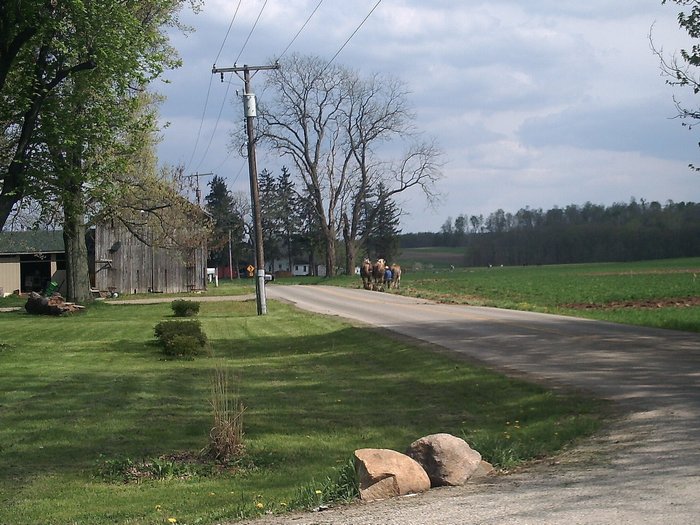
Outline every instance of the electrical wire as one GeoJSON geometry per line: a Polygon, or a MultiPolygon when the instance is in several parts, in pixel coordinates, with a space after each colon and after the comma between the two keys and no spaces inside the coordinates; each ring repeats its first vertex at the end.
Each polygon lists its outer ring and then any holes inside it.
{"type": "Polygon", "coordinates": [[[324,70],[328,68],[351,40],[361,28],[380,4],[382,0],[378,0],[374,6],[358,26],[343,44],[327,64],[324,70]]]}
{"type": "Polygon", "coordinates": [[[213,63],[216,64],[223,50],[233,25],[235,21],[240,7],[243,0],[239,0],[238,4],[236,8],[233,16],[219,50],[213,63]]]}
{"type": "Polygon", "coordinates": [[[234,64],[238,63],[238,62],[246,47],[255,29],[268,2],[268,0],[265,0],[251,29],[234,63],[234,64]]]}
{"type": "Polygon", "coordinates": [[[324,0],[320,0],[309,16],[293,38],[280,55],[278,56],[277,61],[284,57],[284,56],[305,28],[311,19],[322,4],[324,0]]]}
{"type": "MultiPolygon", "coordinates": [[[[210,79],[200,120],[200,122],[196,136],[194,146],[190,158],[185,167],[185,171],[187,172],[195,156],[201,135],[203,125],[206,115],[213,78],[213,74],[210,79]]],[[[238,13],[242,0],[239,1],[219,50],[213,63],[216,64],[222,52],[238,13]]],[[[204,159],[197,165],[200,166],[204,159]]],[[[211,145],[211,138],[209,143],[211,145]]],[[[209,147],[207,146],[207,152],[209,147]]]]}
{"type": "Polygon", "coordinates": [[[190,158],[185,167],[185,172],[188,170],[193,160],[196,153],[202,130],[203,125],[205,118],[212,84],[213,78],[213,74],[210,78],[209,85],[207,91],[200,121],[193,149],[190,158]]]}
{"type": "Polygon", "coordinates": [[[200,161],[195,169],[196,172],[205,160],[211,145],[216,134],[223,110],[225,103],[227,99],[230,88],[232,84],[230,79],[233,75],[231,72],[226,88],[212,132],[204,152],[200,161]]]}

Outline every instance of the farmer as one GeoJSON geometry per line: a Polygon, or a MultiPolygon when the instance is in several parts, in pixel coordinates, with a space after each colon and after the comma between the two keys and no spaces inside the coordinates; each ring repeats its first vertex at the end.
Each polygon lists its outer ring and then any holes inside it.
{"type": "Polygon", "coordinates": [[[384,274],[384,281],[385,289],[390,289],[392,280],[392,273],[391,269],[389,265],[387,265],[384,274]]]}

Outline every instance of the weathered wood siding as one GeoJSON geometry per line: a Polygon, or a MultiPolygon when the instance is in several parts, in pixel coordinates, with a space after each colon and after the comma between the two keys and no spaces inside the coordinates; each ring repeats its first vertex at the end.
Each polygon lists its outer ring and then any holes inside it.
{"type": "Polygon", "coordinates": [[[122,294],[151,292],[176,293],[206,288],[206,246],[184,253],[180,250],[152,247],[142,242],[124,227],[114,227],[110,224],[97,225],[95,236],[95,283],[97,290],[114,291],[122,294]]]}

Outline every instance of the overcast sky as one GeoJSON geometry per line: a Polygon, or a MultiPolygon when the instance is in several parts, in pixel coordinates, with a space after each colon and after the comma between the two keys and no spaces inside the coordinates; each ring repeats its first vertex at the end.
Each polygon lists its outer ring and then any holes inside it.
{"type": "MultiPolygon", "coordinates": [[[[443,199],[433,210],[418,191],[402,196],[400,203],[406,215],[402,219],[403,232],[437,231],[449,216],[487,214],[500,208],[513,213],[526,206],[547,209],[570,204],[628,202],[632,197],[652,201],[700,201],[700,175],[688,169],[689,162],[700,164],[700,129],[687,130],[677,118],[672,96],[700,105],[700,100],[667,86],[649,44],[650,30],[656,44],[669,55],[689,44],[686,34],[677,26],[677,4],[661,5],[661,0],[527,0],[383,0],[335,60],[342,65],[367,74],[378,72],[394,75],[406,83],[419,128],[436,139],[444,152],[444,177],[437,188],[443,199]]],[[[171,82],[158,88],[167,98],[160,111],[167,126],[159,152],[161,162],[185,164],[188,173],[213,172],[225,178],[232,191],[248,191],[247,161],[228,151],[229,132],[243,125],[242,105],[234,92],[243,85],[235,75],[232,83],[222,83],[210,73],[213,63],[220,67],[267,64],[282,54],[320,0],[216,0],[206,0],[202,12],[183,18],[195,31],[186,36],[173,32],[172,42],[184,61],[183,67],[166,75],[171,82]]],[[[315,54],[330,59],[363,21],[378,0],[325,0],[286,53],[315,54]]],[[[258,149],[258,166],[275,171],[280,162],[275,156],[258,149]]],[[[253,77],[253,90],[261,90],[265,72],[253,77]]],[[[208,179],[201,178],[204,195],[208,179]]]]}

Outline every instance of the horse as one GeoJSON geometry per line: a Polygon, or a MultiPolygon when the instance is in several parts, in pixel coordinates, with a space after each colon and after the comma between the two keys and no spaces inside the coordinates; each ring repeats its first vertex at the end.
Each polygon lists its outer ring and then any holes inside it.
{"type": "Polygon", "coordinates": [[[362,280],[364,289],[369,290],[372,288],[373,266],[371,262],[368,258],[365,258],[360,268],[360,273],[362,280]]]}
{"type": "Polygon", "coordinates": [[[392,264],[391,268],[392,274],[392,278],[391,287],[395,289],[400,289],[400,282],[402,270],[400,265],[396,264],[392,264]]]}
{"type": "Polygon", "coordinates": [[[372,269],[373,283],[373,290],[381,290],[384,277],[384,273],[386,268],[386,264],[385,260],[380,258],[374,264],[372,269]]]}

